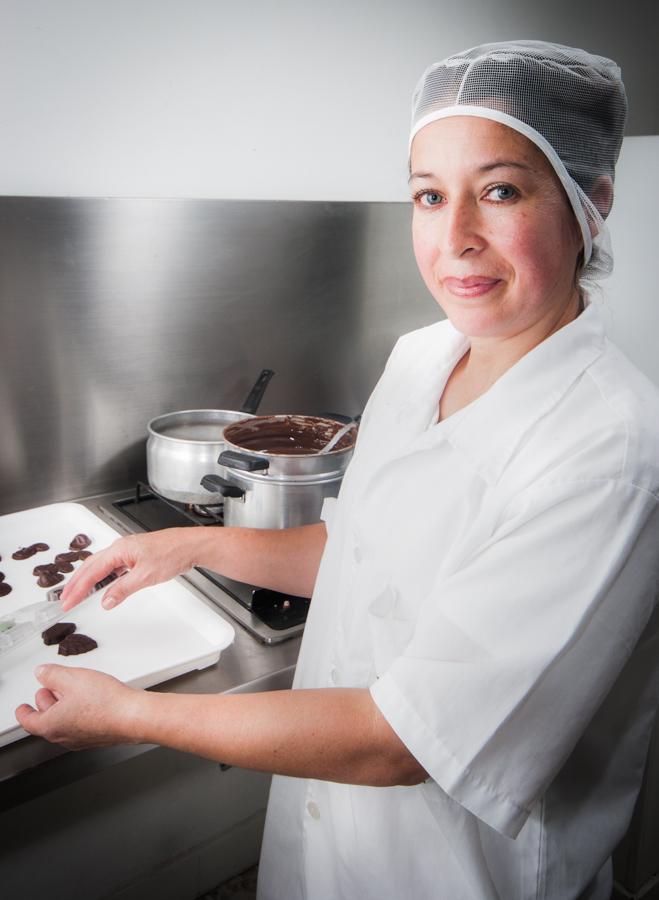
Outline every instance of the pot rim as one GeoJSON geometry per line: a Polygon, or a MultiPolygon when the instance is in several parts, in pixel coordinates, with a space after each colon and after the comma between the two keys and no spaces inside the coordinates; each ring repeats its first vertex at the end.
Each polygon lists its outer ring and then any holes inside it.
{"type": "MultiPolygon", "coordinates": [[[[244,483],[252,485],[259,485],[302,486],[327,483],[342,479],[345,474],[346,468],[336,468],[324,473],[291,474],[278,472],[273,473],[245,472],[225,466],[225,468],[230,475],[229,480],[235,481],[237,486],[242,487],[244,483]]],[[[230,502],[236,499],[240,502],[240,498],[225,497],[224,503],[230,502]]]]}
{"type": "Polygon", "coordinates": [[[233,421],[227,422],[226,425],[232,425],[244,420],[255,418],[254,414],[244,413],[240,410],[220,409],[209,409],[199,409],[177,410],[168,413],[164,413],[152,418],[147,424],[147,430],[149,435],[160,440],[193,445],[208,445],[225,444],[224,440],[221,436],[216,440],[210,440],[179,437],[175,437],[165,434],[156,430],[156,424],[161,420],[169,418],[193,414],[206,413],[227,413],[233,415],[239,415],[242,417],[233,421]]]}

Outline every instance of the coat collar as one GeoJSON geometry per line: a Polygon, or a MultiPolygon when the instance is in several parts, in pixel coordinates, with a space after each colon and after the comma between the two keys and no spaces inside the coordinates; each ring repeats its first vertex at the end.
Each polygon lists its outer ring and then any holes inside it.
{"type": "MultiPolygon", "coordinates": [[[[527,432],[550,410],[557,404],[577,379],[604,351],[606,340],[605,330],[598,311],[590,302],[579,317],[556,332],[524,356],[476,400],[450,418],[424,431],[414,443],[414,451],[433,446],[439,439],[446,440],[458,451],[491,483],[496,482],[527,432]]],[[[448,358],[451,369],[470,344],[449,322],[443,322],[441,343],[442,371],[448,358]]],[[[436,372],[438,344],[435,332],[434,349],[423,361],[428,363],[433,355],[436,372]]],[[[442,373],[443,385],[448,375],[442,373]]],[[[438,393],[433,402],[440,400],[438,393]]]]}

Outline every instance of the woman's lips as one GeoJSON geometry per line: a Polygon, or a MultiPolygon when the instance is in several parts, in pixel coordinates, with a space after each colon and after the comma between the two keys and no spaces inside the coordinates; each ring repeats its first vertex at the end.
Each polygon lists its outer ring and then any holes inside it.
{"type": "Polygon", "coordinates": [[[501,279],[482,276],[471,276],[466,278],[460,278],[448,277],[443,279],[442,283],[445,289],[455,296],[464,298],[479,297],[487,293],[500,283],[501,279]]]}

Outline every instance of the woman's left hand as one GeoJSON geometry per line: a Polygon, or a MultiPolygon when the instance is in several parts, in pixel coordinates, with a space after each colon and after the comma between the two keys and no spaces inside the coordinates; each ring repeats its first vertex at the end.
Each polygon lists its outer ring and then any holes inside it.
{"type": "Polygon", "coordinates": [[[35,674],[42,687],[36,692],[34,708],[25,702],[14,711],[19,724],[27,731],[70,749],[80,749],[124,743],[137,743],[136,726],[139,721],[139,705],[144,692],[129,687],[113,677],[91,669],[48,664],[38,667],[35,674]]]}

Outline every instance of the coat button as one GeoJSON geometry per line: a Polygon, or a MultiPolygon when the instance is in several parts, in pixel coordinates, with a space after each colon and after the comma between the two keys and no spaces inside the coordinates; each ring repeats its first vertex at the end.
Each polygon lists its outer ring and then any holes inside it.
{"type": "Polygon", "coordinates": [[[316,820],[320,820],[320,811],[318,805],[313,801],[309,801],[307,804],[307,809],[312,818],[316,820]]]}

